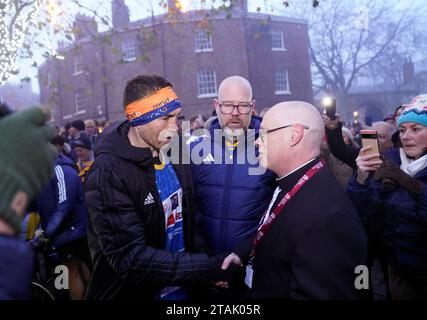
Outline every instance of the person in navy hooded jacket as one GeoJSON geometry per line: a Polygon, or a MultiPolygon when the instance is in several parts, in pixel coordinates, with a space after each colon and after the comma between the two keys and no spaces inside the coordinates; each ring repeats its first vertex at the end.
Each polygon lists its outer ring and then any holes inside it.
{"type": "Polygon", "coordinates": [[[56,164],[54,168],[54,175],[50,182],[39,195],[37,201],[37,211],[39,212],[44,236],[48,238],[53,246],[58,252],[62,262],[68,267],[70,278],[70,297],[73,299],[82,299],[84,292],[84,287],[90,276],[88,268],[91,268],[91,261],[86,234],[88,213],[86,208],[82,184],[73,161],[62,154],[59,154],[56,160],[56,164]]]}

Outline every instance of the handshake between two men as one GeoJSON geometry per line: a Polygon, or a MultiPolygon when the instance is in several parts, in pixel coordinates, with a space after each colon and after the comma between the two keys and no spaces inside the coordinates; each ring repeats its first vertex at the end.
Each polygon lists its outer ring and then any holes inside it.
{"type": "Polygon", "coordinates": [[[234,286],[242,284],[244,279],[245,273],[241,259],[234,253],[232,253],[227,256],[226,254],[222,254],[214,256],[210,258],[211,270],[211,280],[216,287],[226,289],[232,288],[234,286]]]}

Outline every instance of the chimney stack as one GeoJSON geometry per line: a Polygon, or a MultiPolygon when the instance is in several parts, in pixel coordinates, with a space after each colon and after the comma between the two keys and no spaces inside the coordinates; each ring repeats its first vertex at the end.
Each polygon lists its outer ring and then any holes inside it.
{"type": "Polygon", "coordinates": [[[124,0],[113,0],[111,6],[112,4],[112,20],[113,28],[116,29],[125,29],[128,27],[130,19],[129,18],[129,10],[127,6],[126,5],[124,0]]]}
{"type": "Polygon", "coordinates": [[[246,16],[248,12],[248,1],[246,0],[230,0],[233,11],[239,16],[246,16]]]}
{"type": "Polygon", "coordinates": [[[76,14],[73,26],[73,32],[76,40],[78,40],[93,36],[95,36],[98,32],[98,27],[94,17],[93,17],[78,13],[79,14],[76,14]]]}

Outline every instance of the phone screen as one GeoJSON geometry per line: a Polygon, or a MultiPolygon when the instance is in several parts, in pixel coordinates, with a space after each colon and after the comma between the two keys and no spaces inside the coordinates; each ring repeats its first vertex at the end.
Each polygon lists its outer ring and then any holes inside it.
{"type": "Polygon", "coordinates": [[[365,155],[380,153],[379,150],[379,145],[377,136],[377,132],[374,130],[361,130],[360,133],[363,147],[371,146],[371,149],[366,152],[365,155]]]}
{"type": "Polygon", "coordinates": [[[335,118],[336,110],[336,100],[335,98],[331,98],[327,105],[324,105],[325,110],[325,114],[332,120],[336,119],[335,118]]]}
{"type": "Polygon", "coordinates": [[[335,118],[336,110],[336,104],[332,104],[332,105],[327,107],[326,110],[326,115],[332,120],[336,119],[335,118]]]}

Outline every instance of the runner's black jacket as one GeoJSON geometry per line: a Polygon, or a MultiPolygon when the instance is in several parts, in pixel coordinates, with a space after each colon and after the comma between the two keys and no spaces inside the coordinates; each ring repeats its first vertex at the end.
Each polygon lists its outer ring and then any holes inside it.
{"type": "Polygon", "coordinates": [[[190,286],[207,283],[209,274],[209,260],[207,254],[197,253],[190,254],[194,247],[194,231],[192,227],[194,215],[193,208],[194,191],[191,180],[191,172],[188,165],[173,165],[183,191],[183,211],[185,246],[186,252],[174,253],[165,250],[165,220],[162,203],[156,188],[154,162],[150,149],[138,148],[131,145],[127,137],[130,125],[126,122],[111,124],[104,133],[95,150],[95,161],[87,177],[85,193],[89,212],[88,238],[94,269],[86,297],[88,299],[155,299],[160,289],[167,286],[190,286]],[[152,202],[149,193],[154,198],[152,202]]]}

